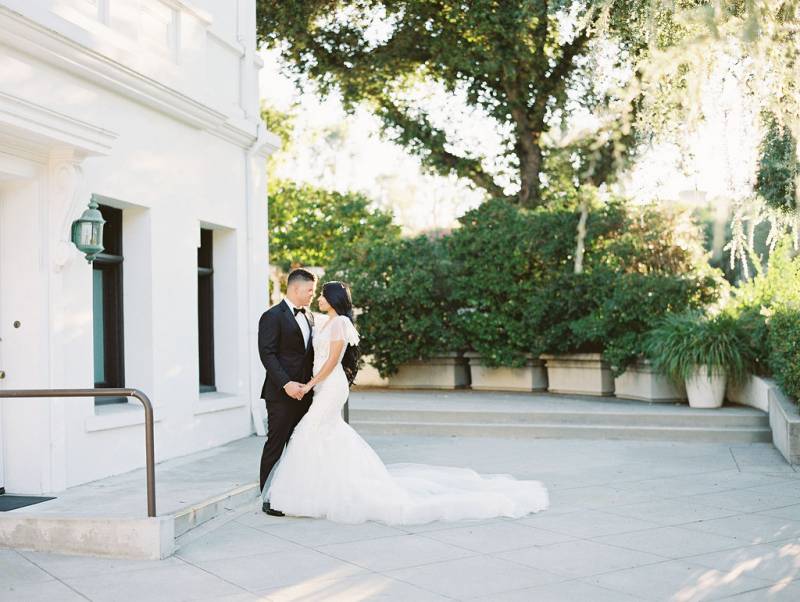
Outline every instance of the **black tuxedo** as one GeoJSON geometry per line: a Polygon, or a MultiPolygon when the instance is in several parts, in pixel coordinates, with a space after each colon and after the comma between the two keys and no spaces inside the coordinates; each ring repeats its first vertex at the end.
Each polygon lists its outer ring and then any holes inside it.
{"type": "Polygon", "coordinates": [[[307,346],[304,342],[303,335],[292,309],[283,301],[263,313],[259,322],[258,339],[259,354],[266,373],[261,396],[266,402],[268,420],[267,439],[262,454],[260,470],[260,484],[262,489],[296,426],[309,409],[313,395],[311,390],[301,401],[290,397],[283,388],[288,382],[293,381],[303,384],[311,380],[313,367],[313,316],[307,311],[310,334],[307,346]]]}

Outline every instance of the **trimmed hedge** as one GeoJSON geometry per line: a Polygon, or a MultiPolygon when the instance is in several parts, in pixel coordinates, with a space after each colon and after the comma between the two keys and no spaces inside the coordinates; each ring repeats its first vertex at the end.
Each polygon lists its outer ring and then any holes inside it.
{"type": "Polygon", "coordinates": [[[574,274],[574,257],[579,213],[571,206],[525,210],[495,199],[464,215],[454,233],[436,241],[423,238],[352,247],[342,251],[328,272],[351,283],[355,304],[364,311],[357,320],[364,339],[364,352],[373,355],[376,368],[385,376],[409,359],[426,359],[445,352],[478,351],[489,366],[521,366],[527,354],[603,351],[619,373],[643,352],[644,335],[664,313],[702,306],[716,299],[721,277],[705,263],[699,233],[679,215],[660,208],[634,208],[620,201],[593,205],[588,219],[583,273],[574,274]]]}
{"type": "Polygon", "coordinates": [[[800,403],[800,310],[788,308],[782,308],[771,317],[769,323],[769,364],[775,379],[785,393],[800,403]]]}

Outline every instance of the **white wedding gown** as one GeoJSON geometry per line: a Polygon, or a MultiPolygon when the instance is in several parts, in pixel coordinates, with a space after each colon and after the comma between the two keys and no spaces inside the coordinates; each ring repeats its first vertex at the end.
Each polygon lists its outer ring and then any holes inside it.
{"type": "MultiPolygon", "coordinates": [[[[316,386],[312,405],[295,430],[275,470],[273,479],[264,496],[273,507],[289,515],[325,518],[335,522],[358,523],[370,520],[392,525],[419,524],[439,520],[483,519],[493,517],[519,517],[548,507],[548,492],[541,483],[534,481],[519,481],[508,475],[480,475],[471,469],[413,464],[384,465],[372,448],[342,418],[341,411],[350,391],[339,356],[337,366],[327,378],[316,386]]],[[[331,340],[357,344],[359,335],[348,317],[338,316],[315,331],[313,342],[315,355],[314,374],[318,373],[328,357],[331,340]]]]}

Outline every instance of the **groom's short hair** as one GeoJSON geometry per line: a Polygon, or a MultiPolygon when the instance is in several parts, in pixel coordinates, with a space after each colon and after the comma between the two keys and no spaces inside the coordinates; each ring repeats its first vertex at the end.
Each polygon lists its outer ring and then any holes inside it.
{"type": "Polygon", "coordinates": [[[316,276],[308,270],[302,268],[298,268],[291,271],[288,277],[287,282],[287,286],[300,281],[312,282],[316,282],[316,276]]]}

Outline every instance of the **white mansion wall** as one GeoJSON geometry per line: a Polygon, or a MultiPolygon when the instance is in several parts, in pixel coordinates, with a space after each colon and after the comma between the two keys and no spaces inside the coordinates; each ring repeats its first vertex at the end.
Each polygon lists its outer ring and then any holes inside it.
{"type": "MultiPolygon", "coordinates": [[[[70,222],[81,214],[92,193],[103,203],[123,209],[123,288],[125,385],[147,392],[156,407],[156,458],[161,460],[217,445],[252,433],[251,402],[257,404],[263,375],[255,343],[258,317],[267,304],[267,256],[264,157],[276,144],[258,118],[255,0],[56,0],[39,2],[0,0],[0,101],[21,109],[6,120],[0,109],[0,368],[9,374],[2,388],[93,387],[92,268],[68,241],[70,222]],[[215,393],[198,394],[197,252],[201,227],[214,230],[215,393]],[[17,160],[29,171],[4,169],[17,160]],[[8,326],[21,315],[22,328],[8,326]],[[20,115],[33,115],[27,123],[20,115]]],[[[96,408],[91,398],[24,402],[13,400],[0,401],[0,460],[4,468],[3,483],[9,491],[24,493],[53,491],[144,465],[142,414],[136,402],[96,408]]]]}

